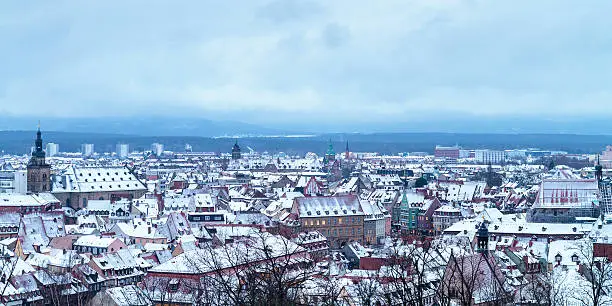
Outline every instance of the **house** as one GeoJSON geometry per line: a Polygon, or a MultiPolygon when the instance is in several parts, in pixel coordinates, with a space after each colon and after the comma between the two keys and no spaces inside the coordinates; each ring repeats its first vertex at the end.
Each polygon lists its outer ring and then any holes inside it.
{"type": "Polygon", "coordinates": [[[119,239],[114,237],[102,237],[91,235],[79,237],[73,244],[73,249],[80,253],[90,253],[94,255],[103,254],[109,252],[114,252],[123,249],[127,249],[127,245],[119,239]]]}
{"type": "Polygon", "coordinates": [[[105,279],[104,286],[106,288],[110,287],[123,286],[134,284],[142,280],[144,273],[140,268],[140,264],[138,262],[128,249],[121,249],[101,254],[99,257],[92,257],[89,263],[89,266],[105,279]]]}

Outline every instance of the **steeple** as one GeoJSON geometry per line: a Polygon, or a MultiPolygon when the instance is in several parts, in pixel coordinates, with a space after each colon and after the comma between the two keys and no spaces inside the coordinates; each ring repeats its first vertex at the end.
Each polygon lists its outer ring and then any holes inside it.
{"type": "Polygon", "coordinates": [[[45,162],[45,152],[43,149],[43,145],[42,134],[40,128],[40,122],[38,125],[35,142],[35,147],[27,167],[27,191],[30,193],[50,192],[50,165],[45,162]]]}
{"type": "Polygon", "coordinates": [[[327,162],[331,162],[335,161],[335,156],[336,154],[333,148],[332,140],[330,138],[328,149],[325,155],[325,156],[327,162]]]}
{"type": "Polygon", "coordinates": [[[482,253],[480,254],[486,255],[488,252],[488,245],[489,235],[488,228],[486,224],[486,221],[483,219],[477,231],[477,252],[482,253]]]}
{"type": "Polygon", "coordinates": [[[40,121],[38,124],[37,134],[36,132],[35,148],[34,153],[33,151],[32,156],[36,157],[43,158],[45,157],[45,153],[43,150],[43,142],[40,127],[40,121]]]}
{"type": "Polygon", "coordinates": [[[345,160],[346,159],[348,160],[350,157],[350,153],[348,139],[346,142],[345,156],[345,160]]]}
{"type": "Polygon", "coordinates": [[[595,167],[595,176],[598,182],[601,182],[603,175],[603,168],[600,163],[600,156],[598,153],[597,157],[597,161],[595,167]]]}
{"type": "Polygon", "coordinates": [[[241,159],[241,150],[238,144],[237,139],[236,140],[234,146],[232,148],[232,159],[237,160],[237,159],[241,159]]]}

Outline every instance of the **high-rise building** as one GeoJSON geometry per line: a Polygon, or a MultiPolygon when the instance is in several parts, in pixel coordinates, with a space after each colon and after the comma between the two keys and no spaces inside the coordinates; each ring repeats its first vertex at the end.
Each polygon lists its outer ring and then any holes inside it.
{"type": "Polygon", "coordinates": [[[94,144],[85,143],[87,144],[81,144],[81,152],[84,157],[89,157],[93,155],[94,153],[94,144]]]}
{"type": "Polygon", "coordinates": [[[154,143],[151,145],[151,149],[152,153],[156,155],[157,156],[161,156],[163,153],[164,149],[164,145],[159,143],[154,143]]]}
{"type": "Polygon", "coordinates": [[[46,152],[47,156],[51,157],[57,155],[59,152],[59,145],[55,143],[47,143],[46,148],[46,152]]]}
{"type": "Polygon", "coordinates": [[[129,153],[129,144],[124,144],[120,143],[116,145],[116,153],[118,158],[123,159],[128,157],[129,153]]]}

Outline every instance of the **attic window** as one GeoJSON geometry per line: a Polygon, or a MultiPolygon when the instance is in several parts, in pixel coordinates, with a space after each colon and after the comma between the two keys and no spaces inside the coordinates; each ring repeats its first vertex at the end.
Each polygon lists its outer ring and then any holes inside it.
{"type": "Polygon", "coordinates": [[[321,212],[318,210],[316,212],[317,215],[320,215],[321,212]]]}
{"type": "Polygon", "coordinates": [[[572,258],[572,262],[578,263],[579,262],[579,258],[578,255],[574,254],[573,256],[572,254],[571,260],[572,258]]]}
{"type": "Polygon", "coordinates": [[[308,210],[307,215],[310,216],[311,214],[310,210],[309,212],[308,210]]]}
{"type": "Polygon", "coordinates": [[[325,213],[327,215],[329,215],[329,211],[326,210],[325,213]]]}
{"type": "Polygon", "coordinates": [[[542,227],[542,230],[543,232],[546,231],[546,227],[542,227]]]}

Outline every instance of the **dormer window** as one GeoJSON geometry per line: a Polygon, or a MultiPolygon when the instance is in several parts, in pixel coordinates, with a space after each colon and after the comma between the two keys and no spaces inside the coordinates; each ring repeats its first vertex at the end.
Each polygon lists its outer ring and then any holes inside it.
{"type": "Polygon", "coordinates": [[[560,263],[562,259],[562,256],[558,253],[555,257],[555,261],[558,263],[560,263]]]}
{"type": "Polygon", "coordinates": [[[579,263],[579,258],[577,254],[573,254],[575,255],[572,255],[571,260],[572,258],[572,262],[577,263],[579,263]]]}
{"type": "Polygon", "coordinates": [[[179,284],[177,279],[172,279],[169,283],[169,290],[173,292],[179,291],[178,290],[178,286],[179,284]]]}

